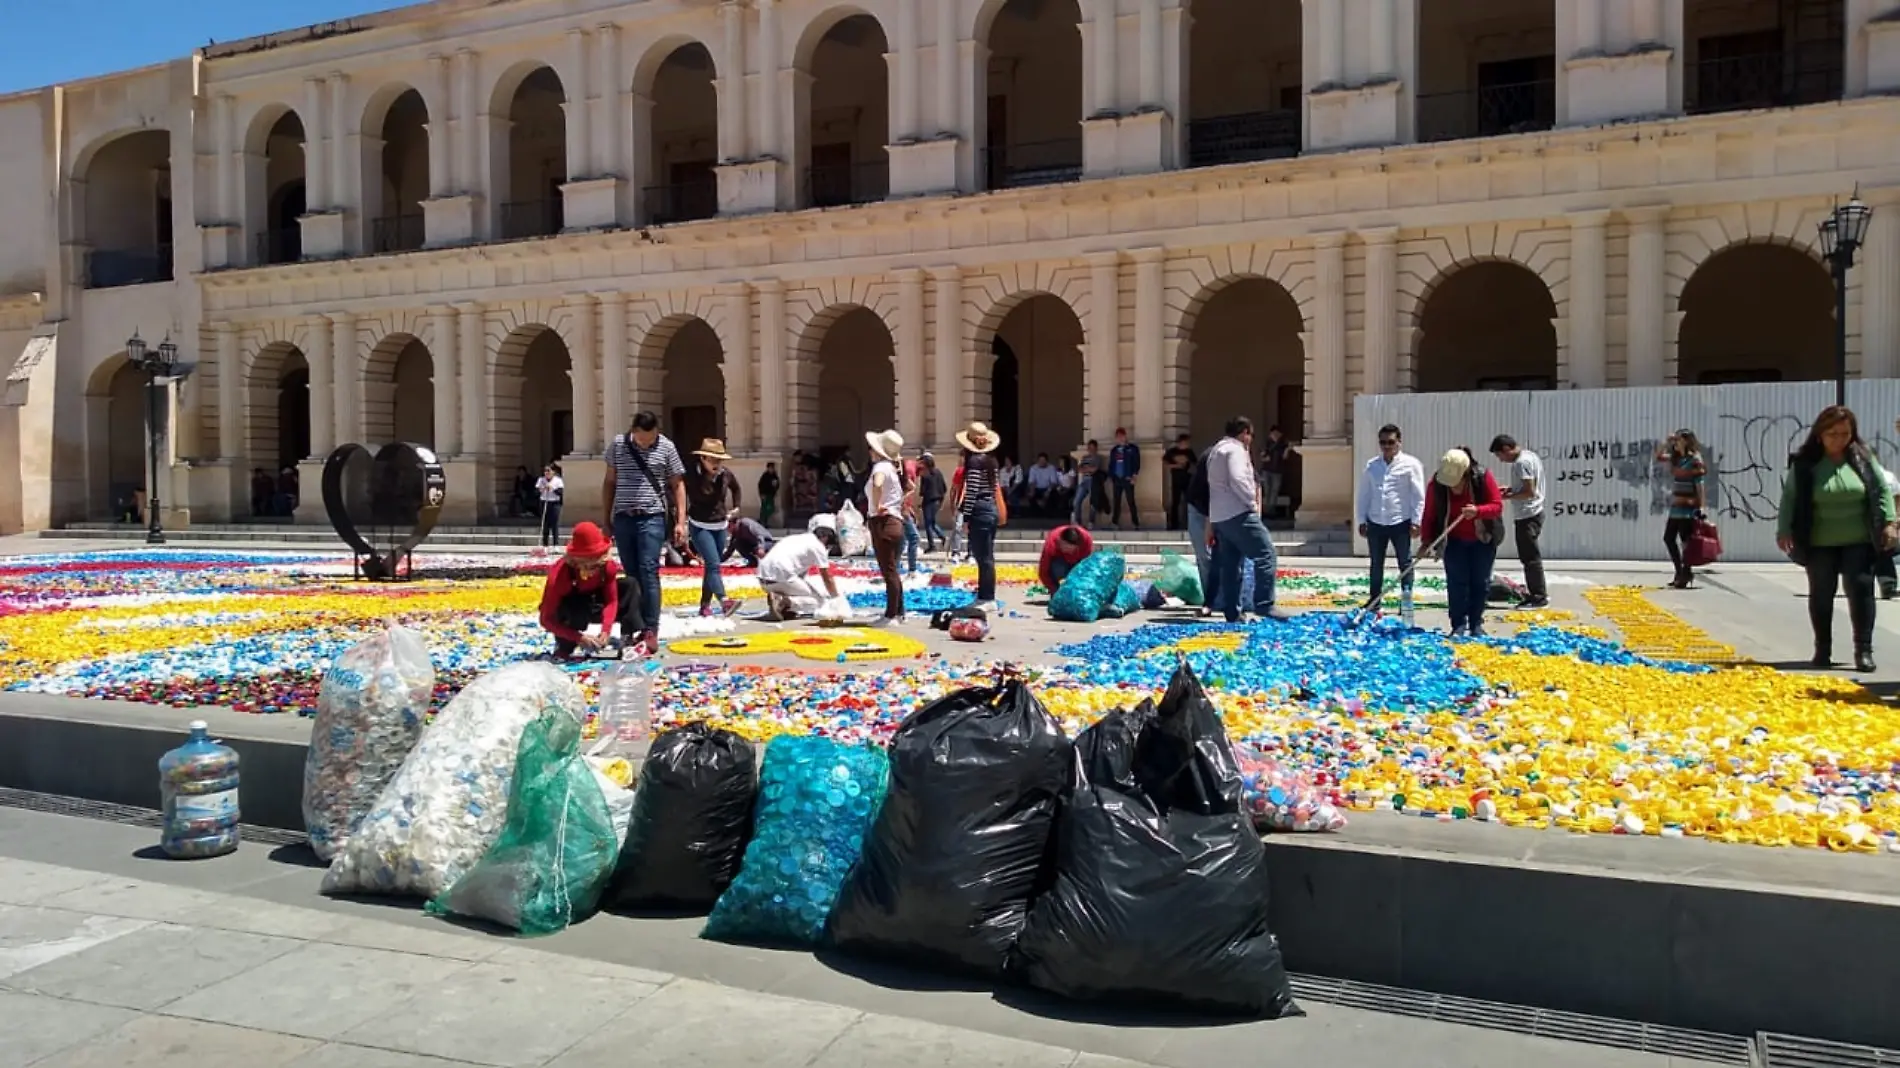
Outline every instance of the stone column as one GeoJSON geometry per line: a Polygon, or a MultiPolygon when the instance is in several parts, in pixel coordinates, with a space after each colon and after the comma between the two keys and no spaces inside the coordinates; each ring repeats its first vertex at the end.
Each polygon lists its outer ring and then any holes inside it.
{"type": "Polygon", "coordinates": [[[1315,235],[1316,270],[1313,321],[1307,356],[1307,389],[1312,420],[1306,437],[1326,444],[1344,441],[1346,426],[1346,390],[1344,233],[1329,232],[1315,235]]]}
{"type": "Polygon", "coordinates": [[[780,65],[778,50],[780,45],[777,0],[757,0],[759,13],[759,28],[756,46],[759,90],[756,103],[759,141],[755,148],[758,155],[789,159],[790,153],[780,140],[779,111],[775,97],[778,81],[777,72],[780,65]]]}
{"type": "Polygon", "coordinates": [[[726,416],[725,437],[729,451],[742,454],[753,449],[754,402],[753,373],[754,350],[751,287],[742,281],[721,288],[725,304],[730,348],[725,357],[726,416]]]}
{"type": "Polygon", "coordinates": [[[324,84],[321,78],[309,77],[304,80],[304,99],[302,121],[304,129],[304,155],[307,213],[323,212],[332,206],[329,181],[330,169],[327,162],[328,153],[325,148],[324,97],[324,84]]]}
{"type": "Polygon", "coordinates": [[[1601,209],[1571,213],[1571,261],[1569,313],[1569,357],[1562,384],[1583,389],[1600,389],[1607,385],[1605,345],[1606,295],[1606,228],[1610,213],[1601,209]]]}
{"type": "Polygon", "coordinates": [[[1386,227],[1360,232],[1365,245],[1364,283],[1365,287],[1363,392],[1380,396],[1397,392],[1400,360],[1396,302],[1398,284],[1396,243],[1397,227],[1386,227]]]}
{"type": "Polygon", "coordinates": [[[1633,387],[1666,385],[1666,355],[1667,346],[1666,327],[1665,223],[1669,208],[1657,206],[1623,210],[1623,215],[1629,225],[1628,248],[1626,371],[1626,385],[1633,387]]]}
{"type": "Polygon", "coordinates": [[[721,53],[717,68],[718,140],[719,161],[723,163],[735,162],[746,158],[746,109],[744,99],[745,74],[744,27],[744,10],[738,0],[721,0],[722,30],[721,53]]]}
{"type": "Polygon", "coordinates": [[[238,348],[238,334],[234,324],[227,322],[213,322],[212,327],[215,334],[218,378],[219,458],[235,464],[243,452],[244,427],[242,370],[238,348]]]}
{"type": "Polygon", "coordinates": [[[1319,22],[1317,40],[1317,57],[1318,83],[1327,86],[1339,86],[1345,81],[1346,73],[1345,57],[1346,41],[1346,4],[1341,0],[1319,0],[1319,22]]]}
{"type": "Polygon", "coordinates": [[[1367,0],[1365,7],[1365,27],[1368,57],[1368,74],[1373,77],[1387,77],[1395,75],[1398,69],[1395,46],[1396,14],[1391,0],[1367,0]]]}
{"type": "Polygon", "coordinates": [[[1117,61],[1118,57],[1118,23],[1113,13],[1098,9],[1097,16],[1089,24],[1093,32],[1090,51],[1091,69],[1091,99],[1088,111],[1090,117],[1114,116],[1119,110],[1117,61]]]}
{"type": "Polygon", "coordinates": [[[308,320],[308,350],[305,354],[309,370],[311,460],[324,461],[337,446],[335,431],[335,382],[331,327],[326,317],[318,316],[308,320]]]}
{"type": "Polygon", "coordinates": [[[896,272],[899,291],[899,305],[897,319],[895,382],[897,392],[895,410],[898,429],[910,440],[921,444],[927,440],[926,414],[925,293],[925,274],[920,268],[907,268],[896,272]]]}
{"type": "Polygon", "coordinates": [[[237,153],[235,130],[236,116],[236,103],[233,95],[220,93],[214,99],[214,131],[216,142],[215,170],[216,222],[233,226],[241,221],[237,204],[237,187],[241,177],[238,171],[241,161],[237,153]]]}
{"type": "Polygon", "coordinates": [[[328,155],[330,191],[332,202],[329,206],[339,211],[355,208],[360,211],[361,205],[353,196],[350,183],[351,161],[348,157],[349,129],[352,124],[349,113],[348,76],[340,72],[333,72],[328,76],[329,102],[329,138],[328,155]]]}
{"type": "MultiPolygon", "coordinates": [[[[1087,436],[1107,441],[1122,422],[1121,383],[1121,353],[1119,291],[1120,254],[1114,250],[1090,254],[1090,317],[1088,325],[1089,348],[1085,365],[1085,400],[1087,404],[1087,436]]],[[[1147,323],[1139,325],[1145,331],[1147,323]]]]}
{"type": "Polygon", "coordinates": [[[783,282],[775,278],[758,281],[755,285],[759,300],[759,334],[757,341],[759,366],[760,448],[769,451],[783,451],[787,446],[787,357],[785,349],[785,299],[783,282]]]}
{"type": "Polygon", "coordinates": [[[891,128],[886,137],[886,144],[914,138],[921,134],[919,119],[921,88],[921,71],[919,51],[919,0],[899,0],[896,21],[894,52],[895,68],[893,72],[895,101],[892,116],[891,128]]]}
{"type": "Polygon", "coordinates": [[[599,383],[599,347],[596,332],[596,298],[591,294],[581,294],[574,306],[576,333],[574,349],[570,354],[570,381],[573,399],[572,453],[583,456],[592,456],[601,452],[601,393],[599,383]]]}
{"type": "Polygon", "coordinates": [[[348,311],[329,313],[332,337],[332,363],[336,404],[335,415],[336,437],[339,443],[360,443],[362,424],[362,363],[355,314],[348,311]]]}
{"type": "Polygon", "coordinates": [[[462,421],[462,456],[479,459],[486,453],[488,445],[486,413],[487,376],[485,362],[485,327],[483,306],[479,303],[465,303],[456,305],[458,317],[458,363],[462,421]]]}
{"type": "Polygon", "coordinates": [[[563,112],[565,120],[566,181],[573,182],[592,176],[591,137],[588,97],[588,52],[587,30],[572,27],[567,32],[567,71],[565,75],[563,112]]]}
{"type": "Polygon", "coordinates": [[[1164,432],[1163,385],[1164,376],[1163,341],[1165,301],[1164,286],[1164,249],[1144,248],[1132,251],[1136,278],[1135,306],[1134,381],[1135,388],[1134,437],[1141,442],[1158,442],[1164,432]]]}
{"type": "Polygon", "coordinates": [[[938,133],[968,138],[970,133],[963,129],[959,96],[960,24],[957,4],[938,2],[933,5],[938,13],[934,53],[936,85],[938,133]]]}
{"type": "Polygon", "coordinates": [[[1141,0],[1138,16],[1139,63],[1138,68],[1138,102],[1143,107],[1165,106],[1163,83],[1163,51],[1161,7],[1160,0],[1141,0]]]}
{"type": "Polygon", "coordinates": [[[1604,0],[1572,0],[1575,31],[1574,50],[1576,54],[1590,54],[1602,51],[1604,47],[1604,0]]]}
{"type": "Polygon", "coordinates": [[[1860,377],[1868,379],[1900,377],[1900,221],[1890,216],[1900,205],[1884,198],[1869,196],[1877,208],[1866,233],[1860,292],[1861,324],[1861,358],[1860,377]]]}
{"type": "Polygon", "coordinates": [[[933,382],[935,393],[935,407],[933,431],[934,444],[949,445],[957,431],[963,429],[963,388],[961,340],[963,311],[961,268],[953,265],[930,269],[935,291],[935,335],[933,345],[933,382]]]}
{"type": "Polygon", "coordinates": [[[631,424],[627,409],[628,389],[628,329],[626,296],[620,292],[598,294],[601,322],[600,329],[603,447],[617,434],[624,433],[631,424]]]}
{"type": "Polygon", "coordinates": [[[456,50],[452,58],[456,100],[455,119],[456,172],[454,190],[460,193],[484,192],[479,158],[480,136],[478,125],[481,112],[477,102],[476,77],[476,53],[465,48],[456,50]]]}
{"type": "Polygon", "coordinates": [[[630,170],[625,166],[625,139],[629,123],[620,104],[628,90],[625,82],[619,38],[619,26],[608,22],[596,28],[593,33],[597,44],[597,67],[598,83],[594,122],[596,153],[594,171],[596,175],[617,175],[624,178],[631,178],[630,170]]]}
{"type": "Polygon", "coordinates": [[[440,458],[459,455],[461,448],[458,382],[454,309],[447,306],[435,306],[428,309],[428,339],[433,371],[432,395],[435,433],[434,449],[440,458]]]}
{"type": "Polygon", "coordinates": [[[451,61],[446,55],[434,54],[429,57],[430,76],[435,97],[425,127],[428,140],[429,197],[433,199],[449,196],[453,188],[451,137],[451,61]]]}

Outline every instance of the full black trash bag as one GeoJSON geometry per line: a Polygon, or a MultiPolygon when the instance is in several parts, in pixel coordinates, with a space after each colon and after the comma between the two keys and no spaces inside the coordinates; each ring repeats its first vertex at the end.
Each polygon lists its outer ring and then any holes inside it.
{"type": "Polygon", "coordinates": [[[655,736],[639,776],[627,837],[608,897],[608,907],[707,912],[736,875],[751,835],[759,785],[753,745],[735,733],[691,722],[655,736]]]}
{"type": "Polygon", "coordinates": [[[996,688],[966,689],[944,697],[907,717],[892,737],[889,791],[859,859],[829,917],[827,937],[842,950],[987,978],[1001,975],[1032,898],[1045,884],[1051,833],[1073,748],[1061,727],[1021,681],[1011,680],[996,688]]]}
{"type": "Polygon", "coordinates": [[[1158,712],[1151,702],[1111,713],[1077,736],[1072,781],[1057,827],[1053,887],[1037,899],[1012,956],[1012,973],[1036,988],[1077,1000],[1157,1005],[1266,1018],[1302,1015],[1293,999],[1280,950],[1267,925],[1268,879],[1263,848],[1242,805],[1239,768],[1216,711],[1185,664],[1175,675],[1158,712]]]}

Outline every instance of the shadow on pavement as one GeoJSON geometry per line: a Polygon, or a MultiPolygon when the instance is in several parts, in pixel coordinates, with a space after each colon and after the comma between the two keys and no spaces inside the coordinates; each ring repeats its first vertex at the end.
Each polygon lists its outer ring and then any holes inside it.
{"type": "Polygon", "coordinates": [[[992,983],[960,976],[939,974],[882,962],[853,957],[833,949],[821,948],[813,954],[820,963],[834,971],[888,989],[917,992],[987,992],[994,988],[992,983]]]}
{"type": "Polygon", "coordinates": [[[299,843],[280,846],[270,852],[267,856],[270,861],[280,864],[298,867],[317,869],[326,869],[330,866],[328,862],[322,861],[307,844],[299,843]]]}
{"type": "Polygon", "coordinates": [[[995,990],[993,998],[997,1003],[1027,1014],[1062,1022],[1119,1027],[1201,1029],[1259,1023],[1256,1018],[1209,1014],[1180,1009],[1172,1010],[1143,1007],[1126,1003],[1082,1003],[1065,1000],[1040,991],[1022,987],[1006,986],[995,990]]]}

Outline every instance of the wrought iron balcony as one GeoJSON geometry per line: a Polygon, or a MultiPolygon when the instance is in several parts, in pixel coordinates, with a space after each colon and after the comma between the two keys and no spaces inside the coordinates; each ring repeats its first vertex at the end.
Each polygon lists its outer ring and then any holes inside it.
{"type": "Polygon", "coordinates": [[[512,240],[549,236],[560,232],[563,225],[563,206],[560,198],[549,197],[501,204],[499,214],[499,239],[512,240]]]}
{"type": "Polygon", "coordinates": [[[301,259],[301,229],[299,225],[269,229],[255,236],[254,265],[268,265],[294,263],[301,259]]]}
{"type": "Polygon", "coordinates": [[[1274,110],[1230,115],[1191,121],[1187,128],[1188,162],[1189,167],[1202,167],[1292,157],[1299,153],[1301,146],[1301,118],[1298,110],[1274,110]]]}
{"type": "Polygon", "coordinates": [[[989,189],[1018,188],[1054,184],[1079,180],[1082,174],[1083,141],[1079,137],[992,147],[984,153],[984,171],[989,189]]]}
{"type": "Polygon", "coordinates": [[[1685,112],[1700,114],[1803,105],[1841,99],[1844,79],[1839,65],[1796,66],[1787,52],[1777,52],[1706,60],[1695,63],[1685,78],[1685,112]]]}
{"type": "Polygon", "coordinates": [[[807,186],[811,207],[834,207],[879,202],[889,197],[890,173],[888,161],[882,159],[843,165],[810,167],[807,173],[807,186]]]}
{"type": "Polygon", "coordinates": [[[140,249],[95,249],[89,252],[86,259],[84,285],[88,288],[99,289],[173,281],[173,247],[169,244],[161,244],[153,247],[140,249]]]}
{"type": "Polygon", "coordinates": [[[379,254],[421,249],[425,241],[425,231],[424,216],[420,214],[400,214],[372,220],[371,235],[371,252],[379,254]]]}
{"type": "Polygon", "coordinates": [[[1438,142],[1549,130],[1555,123],[1555,81],[1540,80],[1523,83],[1487,86],[1452,92],[1420,95],[1417,101],[1417,137],[1420,142],[1438,142]]]}
{"type": "Polygon", "coordinates": [[[646,222],[650,225],[666,225],[715,218],[719,213],[717,181],[709,179],[676,184],[645,187],[643,191],[646,222]]]}

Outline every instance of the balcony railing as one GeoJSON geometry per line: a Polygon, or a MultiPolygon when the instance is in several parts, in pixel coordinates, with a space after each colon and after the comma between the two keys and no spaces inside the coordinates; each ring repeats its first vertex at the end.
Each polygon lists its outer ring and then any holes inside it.
{"type": "Polygon", "coordinates": [[[563,225],[563,212],[562,201],[556,197],[500,204],[500,239],[511,240],[548,236],[559,233],[563,225]]]}
{"type": "Polygon", "coordinates": [[[1843,92],[1843,76],[1839,66],[1803,67],[1791,66],[1787,53],[1774,53],[1706,60],[1696,63],[1685,79],[1685,112],[1699,114],[1803,105],[1840,99],[1843,92]]]}
{"type": "Polygon", "coordinates": [[[1054,184],[1079,180],[1082,174],[1082,142],[1079,137],[1058,140],[993,147],[985,151],[983,166],[989,189],[1018,188],[1054,184]]]}
{"type": "Polygon", "coordinates": [[[879,202],[889,197],[889,163],[883,159],[850,164],[810,167],[807,174],[810,203],[813,207],[834,207],[879,202]]]}
{"type": "Polygon", "coordinates": [[[298,225],[267,230],[256,235],[256,245],[253,262],[258,265],[266,265],[294,263],[301,259],[301,230],[298,225]]]}
{"type": "Polygon", "coordinates": [[[714,218],[719,212],[717,183],[713,179],[676,184],[646,187],[643,191],[645,206],[646,222],[650,225],[665,225],[714,218]]]}
{"type": "Polygon", "coordinates": [[[1301,119],[1298,110],[1275,110],[1262,112],[1230,115],[1191,121],[1187,128],[1188,162],[1189,167],[1202,167],[1292,157],[1299,153],[1301,146],[1301,119]]]}
{"type": "Polygon", "coordinates": [[[1420,95],[1417,101],[1417,135],[1420,142],[1437,142],[1549,130],[1554,125],[1555,105],[1555,83],[1551,79],[1524,83],[1490,86],[1452,92],[1420,95]]]}
{"type": "Polygon", "coordinates": [[[424,215],[418,214],[400,214],[372,220],[371,233],[371,251],[378,254],[417,250],[423,247],[425,239],[424,215]]]}
{"type": "Polygon", "coordinates": [[[163,244],[144,249],[95,249],[87,254],[84,284],[87,288],[99,289],[173,281],[173,250],[170,244],[163,244]]]}

